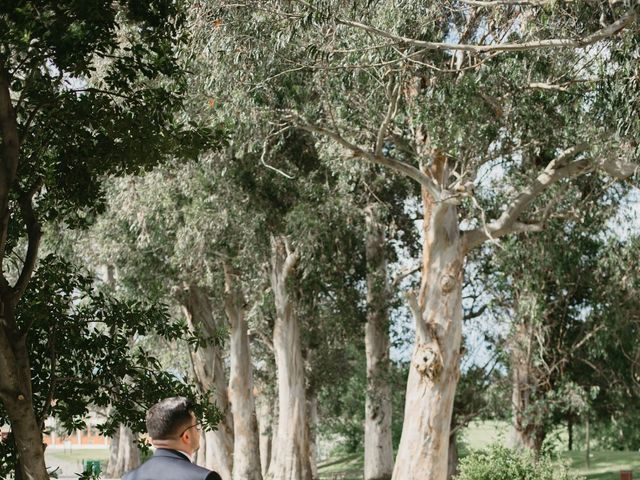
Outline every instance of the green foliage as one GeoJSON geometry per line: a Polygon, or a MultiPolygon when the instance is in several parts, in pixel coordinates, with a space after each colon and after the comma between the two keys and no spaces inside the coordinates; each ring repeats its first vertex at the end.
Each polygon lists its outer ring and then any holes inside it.
{"type": "MultiPolygon", "coordinates": [[[[321,419],[320,431],[322,436],[332,439],[335,443],[333,455],[342,455],[362,452],[364,443],[364,426],[366,381],[366,366],[364,352],[364,348],[359,349],[352,346],[346,349],[346,356],[341,359],[341,367],[338,372],[341,379],[336,379],[332,382],[324,382],[318,394],[319,404],[319,412],[321,419]]],[[[391,390],[392,414],[392,441],[394,448],[398,447],[402,430],[405,395],[405,386],[408,370],[407,366],[392,363],[388,377],[391,390]]]]}
{"type": "MultiPolygon", "coordinates": [[[[92,277],[82,273],[70,263],[55,256],[49,256],[42,259],[29,288],[19,304],[17,320],[21,325],[30,325],[28,345],[31,356],[33,399],[39,421],[43,422],[50,415],[56,419],[60,428],[67,434],[85,427],[84,420],[90,408],[109,413],[98,427],[103,434],[110,435],[122,422],[137,432],[145,432],[144,417],[149,406],[167,396],[184,395],[194,398],[198,404],[198,412],[209,429],[217,424],[221,413],[181,378],[170,372],[162,370],[154,354],[137,345],[132,348],[131,339],[144,337],[153,333],[167,340],[178,338],[183,334],[185,326],[168,318],[165,307],[161,305],[146,305],[138,301],[125,301],[106,295],[95,285],[92,277]]],[[[0,444],[0,458],[14,459],[13,442],[0,444]]],[[[9,459],[0,472],[3,479],[14,466],[9,459]]],[[[9,423],[4,410],[0,405],[0,424],[9,423]]]]}
{"type": "Polygon", "coordinates": [[[583,477],[580,477],[570,474],[566,467],[555,465],[547,456],[536,459],[528,452],[510,449],[499,445],[494,445],[485,451],[474,452],[464,458],[460,461],[459,474],[453,477],[457,480],[578,480],[583,477]]]}
{"type": "Polygon", "coordinates": [[[104,0],[91,2],[4,2],[0,10],[0,65],[16,101],[14,105],[20,133],[19,192],[27,192],[36,181],[46,186],[38,199],[38,215],[41,220],[60,220],[71,226],[85,224],[101,207],[102,193],[101,182],[105,175],[131,173],[149,168],[168,156],[193,156],[205,146],[213,144],[219,137],[210,129],[183,125],[175,119],[183,101],[186,85],[183,69],[176,56],[180,42],[184,40],[178,3],[163,0],[117,4],[104,0]]]}

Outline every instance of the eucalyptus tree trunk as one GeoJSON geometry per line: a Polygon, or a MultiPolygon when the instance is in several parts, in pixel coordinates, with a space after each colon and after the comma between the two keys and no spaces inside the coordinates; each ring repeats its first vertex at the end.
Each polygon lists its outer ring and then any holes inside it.
{"type": "Polygon", "coordinates": [[[230,344],[230,395],[231,411],[233,416],[234,442],[233,480],[262,480],[257,419],[253,391],[253,376],[246,320],[244,309],[245,302],[241,292],[234,283],[234,277],[225,263],[225,311],[231,327],[230,344]]]}
{"type": "MultiPolygon", "coordinates": [[[[224,478],[231,478],[233,466],[233,422],[227,394],[227,383],[221,353],[217,345],[202,345],[196,351],[190,349],[190,354],[197,384],[203,393],[213,390],[215,404],[225,414],[216,431],[205,432],[205,440],[204,459],[198,458],[198,463],[218,472],[224,478]]],[[[181,299],[184,312],[188,322],[190,330],[213,337],[220,326],[213,314],[209,298],[204,290],[194,285],[187,285],[181,299]]]]}
{"type": "Polygon", "coordinates": [[[391,423],[392,406],[391,401],[391,389],[389,383],[389,327],[388,316],[389,294],[385,245],[384,227],[380,221],[379,207],[371,205],[365,209],[366,219],[367,301],[367,321],[365,329],[366,362],[367,368],[367,386],[365,402],[364,467],[364,480],[390,480],[393,470],[393,457],[391,423]]]}
{"type": "Polygon", "coordinates": [[[430,196],[423,190],[424,214],[424,236],[422,280],[418,300],[414,296],[409,298],[416,323],[416,342],[412,356],[407,386],[403,429],[393,474],[393,480],[446,480],[448,471],[448,452],[451,417],[456,386],[459,378],[459,371],[462,319],[462,281],[465,250],[459,231],[456,205],[448,202],[433,202],[430,196]]]}
{"type": "Polygon", "coordinates": [[[277,237],[271,239],[271,284],[275,299],[276,315],[273,336],[273,342],[277,373],[278,397],[278,421],[273,446],[271,463],[269,469],[268,478],[272,480],[311,480],[312,474],[309,458],[309,442],[307,428],[307,420],[305,390],[305,373],[301,348],[300,329],[294,310],[294,303],[287,284],[299,259],[297,252],[291,251],[285,237],[277,237]]]}
{"type": "MultiPolygon", "coordinates": [[[[122,424],[120,424],[111,440],[109,448],[109,460],[107,466],[106,476],[109,478],[120,478],[126,472],[138,467],[141,462],[140,450],[137,447],[137,439],[131,429],[122,424]]],[[[115,291],[116,286],[115,267],[112,265],[106,265],[105,282],[111,289],[115,291]]],[[[131,337],[128,344],[132,347],[134,342],[131,337]]]]}
{"type": "Polygon", "coordinates": [[[541,451],[546,432],[544,425],[532,418],[532,393],[535,389],[535,374],[532,359],[533,328],[531,322],[524,320],[518,322],[512,335],[510,345],[513,419],[511,444],[515,447],[528,449],[537,456],[541,451]]]}
{"type": "Polygon", "coordinates": [[[258,422],[259,434],[260,462],[262,475],[266,478],[269,467],[272,453],[272,447],[274,424],[274,417],[273,400],[270,395],[264,393],[256,395],[256,409],[258,422]]]}
{"type": "Polygon", "coordinates": [[[137,439],[131,429],[121,424],[112,438],[110,446],[110,453],[106,476],[109,478],[120,478],[126,472],[138,467],[141,462],[140,452],[137,446],[137,439]]]}

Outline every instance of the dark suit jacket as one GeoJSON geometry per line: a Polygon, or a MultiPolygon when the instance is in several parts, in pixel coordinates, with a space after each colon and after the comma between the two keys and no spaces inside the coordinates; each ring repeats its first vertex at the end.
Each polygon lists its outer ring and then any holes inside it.
{"type": "Polygon", "coordinates": [[[125,474],[121,480],[222,480],[218,473],[209,470],[194,464],[182,453],[174,450],[164,449],[156,449],[154,455],[139,467],[125,474]]]}

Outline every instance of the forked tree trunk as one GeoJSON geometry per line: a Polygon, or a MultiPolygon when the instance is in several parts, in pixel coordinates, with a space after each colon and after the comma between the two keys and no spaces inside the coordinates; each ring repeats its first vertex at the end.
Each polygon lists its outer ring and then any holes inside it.
{"type": "Polygon", "coordinates": [[[234,432],[234,443],[233,480],[262,480],[258,433],[258,429],[253,391],[253,376],[246,320],[243,308],[245,302],[242,294],[234,284],[234,278],[229,268],[225,264],[225,311],[231,327],[230,344],[230,398],[234,432]]]}
{"type": "Polygon", "coordinates": [[[385,246],[384,228],[379,218],[379,208],[372,204],[365,210],[367,230],[366,245],[367,277],[367,321],[365,329],[366,360],[367,370],[367,386],[365,402],[364,467],[364,480],[390,480],[393,470],[393,459],[391,421],[391,389],[389,383],[389,327],[388,316],[389,292],[385,246]]]}
{"type": "Polygon", "coordinates": [[[273,447],[273,454],[268,476],[272,480],[311,480],[312,474],[309,458],[309,442],[307,431],[305,388],[305,374],[301,346],[299,325],[294,310],[294,305],[287,284],[298,261],[298,253],[290,251],[285,238],[279,237],[271,240],[272,256],[271,284],[275,299],[276,315],[273,337],[277,374],[279,412],[278,421],[273,447]]]}
{"type": "MultiPolygon", "coordinates": [[[[190,349],[190,354],[197,384],[203,393],[213,390],[213,400],[224,415],[216,430],[205,434],[205,446],[203,458],[198,454],[198,463],[218,472],[224,478],[231,478],[233,453],[233,423],[227,393],[227,383],[221,354],[218,346],[214,345],[201,346],[195,351],[190,349]]],[[[190,330],[212,337],[220,326],[213,314],[210,301],[205,291],[194,285],[188,285],[181,296],[181,300],[190,330]]]]}
{"type": "MultiPolygon", "coordinates": [[[[0,397],[6,411],[16,447],[18,458],[15,476],[24,480],[49,480],[45,465],[42,435],[40,425],[35,413],[32,397],[31,373],[25,337],[18,337],[0,322],[0,397]]],[[[13,315],[12,308],[4,302],[4,315],[13,315]]]]}
{"type": "Polygon", "coordinates": [[[275,425],[274,416],[273,400],[270,395],[263,393],[255,395],[256,401],[256,408],[259,432],[259,442],[261,470],[263,477],[266,477],[270,463],[272,452],[272,443],[274,434],[273,430],[275,425]]]}
{"type": "Polygon", "coordinates": [[[112,438],[110,449],[110,453],[106,476],[109,478],[121,478],[124,473],[138,467],[141,462],[140,453],[137,447],[137,440],[131,429],[121,424],[112,438]]]}
{"type": "Polygon", "coordinates": [[[455,391],[459,375],[462,316],[461,296],[464,256],[464,247],[459,232],[456,206],[448,202],[434,203],[427,194],[423,193],[425,207],[423,265],[420,294],[417,303],[415,297],[409,299],[416,322],[416,340],[408,378],[403,429],[392,480],[446,480],[448,471],[448,452],[451,417],[455,391]]]}

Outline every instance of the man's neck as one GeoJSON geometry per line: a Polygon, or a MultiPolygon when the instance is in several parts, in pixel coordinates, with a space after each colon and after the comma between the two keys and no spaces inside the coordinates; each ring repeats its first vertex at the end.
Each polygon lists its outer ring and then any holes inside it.
{"type": "Polygon", "coordinates": [[[152,441],[152,445],[156,448],[168,449],[178,451],[186,455],[189,460],[193,462],[192,452],[185,450],[185,446],[178,442],[173,441],[169,440],[155,440],[157,441],[152,441]]]}

